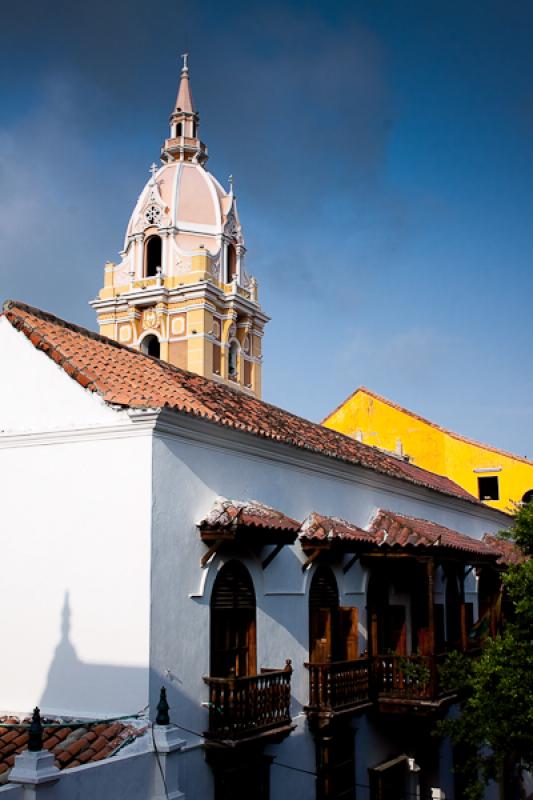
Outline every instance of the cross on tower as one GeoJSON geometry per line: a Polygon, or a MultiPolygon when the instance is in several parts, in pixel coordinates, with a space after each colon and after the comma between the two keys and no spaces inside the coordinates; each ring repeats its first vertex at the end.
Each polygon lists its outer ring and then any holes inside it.
{"type": "Polygon", "coordinates": [[[153,162],[149,169],[150,172],[152,177],[152,180],[155,180],[155,174],[157,173],[158,169],[157,165],[154,163],[153,162]]]}
{"type": "Polygon", "coordinates": [[[183,64],[182,71],[188,71],[188,53],[185,53],[181,55],[181,56],[183,60],[183,64]]]}

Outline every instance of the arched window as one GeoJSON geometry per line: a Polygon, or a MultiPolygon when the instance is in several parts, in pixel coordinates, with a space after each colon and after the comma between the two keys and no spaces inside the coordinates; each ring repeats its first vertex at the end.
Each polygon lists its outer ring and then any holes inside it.
{"type": "Polygon", "coordinates": [[[316,570],[311,583],[309,601],[309,654],[311,663],[320,663],[334,660],[337,654],[335,645],[337,638],[339,599],[337,584],[333,573],[329,567],[322,565],[316,570]]]}
{"type": "Polygon", "coordinates": [[[238,677],[255,674],[256,670],[256,598],[252,580],[246,568],[239,561],[230,561],[220,571],[216,578],[211,597],[211,663],[210,674],[214,677],[228,677],[231,673],[238,677]]]}
{"type": "Polygon", "coordinates": [[[177,137],[181,137],[182,135],[182,123],[180,122],[181,123],[177,123],[176,128],[175,136],[177,137]]]}
{"type": "Polygon", "coordinates": [[[158,267],[161,267],[162,255],[162,245],[161,238],[155,235],[148,238],[145,245],[145,277],[151,277],[156,276],[158,267]]]}
{"type": "Polygon", "coordinates": [[[160,343],[156,335],[150,334],[143,339],[141,343],[141,352],[151,356],[159,358],[160,356],[160,343]]]}
{"type": "Polygon", "coordinates": [[[529,503],[533,501],[533,489],[528,491],[523,495],[522,499],[522,503],[526,503],[525,504],[529,503]]]}
{"type": "Polygon", "coordinates": [[[239,345],[237,341],[232,341],[229,348],[228,369],[228,375],[230,379],[234,380],[238,380],[238,367],[239,345]]]}
{"type": "Polygon", "coordinates": [[[236,247],[233,243],[229,243],[227,247],[227,266],[228,282],[231,282],[236,274],[237,270],[237,256],[236,247]]]}

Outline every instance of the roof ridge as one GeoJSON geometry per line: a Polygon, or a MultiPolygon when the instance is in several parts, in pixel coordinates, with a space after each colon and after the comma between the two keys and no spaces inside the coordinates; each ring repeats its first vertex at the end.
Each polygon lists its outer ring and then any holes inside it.
{"type": "Polygon", "coordinates": [[[459,498],[480,506],[481,502],[450,479],[412,464],[406,463],[337,431],[322,426],[294,413],[259,399],[238,388],[167,363],[113,340],[27,304],[11,300],[4,303],[4,314],[12,326],[24,334],[36,348],[45,354],[83,387],[100,395],[109,406],[139,408],[166,408],[202,418],[208,421],[342,461],[413,483],[434,491],[459,498]],[[68,331],[80,338],[78,352],[68,344],[68,331]],[[114,352],[95,352],[106,346],[112,347],[114,352]]]}

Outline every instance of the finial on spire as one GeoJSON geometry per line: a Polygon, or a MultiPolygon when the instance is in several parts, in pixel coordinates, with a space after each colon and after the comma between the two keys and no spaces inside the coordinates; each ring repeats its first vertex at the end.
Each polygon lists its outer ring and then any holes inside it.
{"type": "Polygon", "coordinates": [[[233,191],[234,179],[232,174],[231,173],[228,177],[229,184],[230,188],[230,193],[233,194],[233,191]]]}
{"type": "Polygon", "coordinates": [[[150,172],[152,177],[151,178],[152,182],[156,181],[155,180],[155,176],[158,170],[158,166],[154,163],[152,163],[149,169],[150,172]]]}
{"type": "Polygon", "coordinates": [[[185,53],[181,55],[182,60],[183,58],[182,75],[184,72],[188,72],[188,53],[185,53]]]}

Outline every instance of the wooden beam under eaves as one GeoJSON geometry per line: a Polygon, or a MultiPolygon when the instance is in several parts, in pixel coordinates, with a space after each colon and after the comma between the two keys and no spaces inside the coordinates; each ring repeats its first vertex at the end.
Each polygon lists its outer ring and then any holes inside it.
{"type": "Polygon", "coordinates": [[[302,571],[306,571],[320,555],[324,548],[315,548],[308,557],[302,566],[302,571]]]}
{"type": "Polygon", "coordinates": [[[284,546],[284,542],[277,544],[270,552],[262,562],[262,569],[264,570],[268,567],[281,551],[284,546]]]}
{"type": "Polygon", "coordinates": [[[201,561],[201,567],[205,568],[208,563],[211,559],[218,551],[222,545],[224,541],[223,539],[217,539],[211,546],[206,553],[202,556],[201,561]]]}

